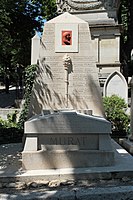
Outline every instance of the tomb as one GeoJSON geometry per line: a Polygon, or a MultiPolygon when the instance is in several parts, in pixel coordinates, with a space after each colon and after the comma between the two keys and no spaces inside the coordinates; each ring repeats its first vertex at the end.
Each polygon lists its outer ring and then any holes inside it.
{"type": "Polygon", "coordinates": [[[25,124],[25,134],[26,138],[24,150],[22,153],[23,163],[23,168],[27,170],[39,170],[50,169],[73,168],[82,168],[93,167],[110,166],[114,164],[114,152],[112,146],[110,137],[111,129],[111,124],[103,118],[79,113],[74,110],[59,110],[61,111],[51,113],[44,115],[39,115],[32,118],[28,120],[25,124]]]}
{"type": "Polygon", "coordinates": [[[114,164],[114,152],[112,148],[110,135],[111,131],[111,124],[103,118],[104,114],[102,99],[98,77],[98,69],[96,66],[94,48],[90,33],[90,29],[88,23],[83,20],[68,13],[65,13],[49,21],[45,25],[42,40],[39,47],[39,41],[37,37],[34,38],[34,42],[32,54],[32,61],[38,63],[35,81],[33,87],[29,111],[29,120],[25,122],[25,142],[24,149],[22,153],[23,168],[27,170],[34,170],[38,169],[42,170],[49,169],[76,168],[98,167],[103,166],[110,166],[114,164]],[[35,49],[34,50],[35,46],[39,48],[35,49]],[[37,60],[37,55],[39,56],[37,60]],[[94,115],[89,115],[90,113],[94,115]]]}

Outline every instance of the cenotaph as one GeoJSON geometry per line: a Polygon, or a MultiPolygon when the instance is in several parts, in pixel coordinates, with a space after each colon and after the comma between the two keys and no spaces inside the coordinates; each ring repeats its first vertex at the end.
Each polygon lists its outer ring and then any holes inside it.
{"type": "Polygon", "coordinates": [[[22,153],[22,157],[23,169],[30,170],[60,169],[63,168],[80,168],[95,167],[112,166],[114,163],[114,153],[110,137],[111,129],[111,125],[108,121],[103,118],[79,113],[73,110],[64,111],[60,111],[43,115],[44,114],[38,115],[28,120],[25,124],[25,133],[26,139],[24,149],[22,153]]]}
{"type": "MultiPolygon", "coordinates": [[[[33,54],[39,52],[38,67],[32,93],[29,114],[29,116],[33,116],[29,120],[25,122],[25,136],[26,136],[24,148],[22,155],[23,168],[27,170],[34,170],[38,169],[43,170],[47,169],[76,168],[98,167],[103,166],[110,166],[114,164],[114,151],[113,151],[110,137],[111,129],[111,124],[103,118],[103,112],[102,101],[98,77],[98,70],[95,63],[94,49],[90,33],[90,29],[88,23],[83,20],[68,13],[65,13],[49,21],[45,25],[42,39],[39,50],[33,51],[33,54]],[[83,114],[88,110],[92,110],[93,115],[83,114]]],[[[35,41],[38,47],[38,40],[35,36],[35,41]]],[[[35,60],[34,62],[38,61],[36,55],[35,60]]]]}
{"type": "MultiPolygon", "coordinates": [[[[98,69],[95,64],[94,47],[91,39],[90,30],[88,23],[83,20],[68,13],[65,13],[45,23],[44,30],[40,47],[38,51],[35,48],[36,55],[39,51],[38,63],[39,61],[36,77],[33,88],[29,112],[29,117],[30,117],[36,114],[40,114],[43,110],[55,110],[67,108],[74,109],[83,112],[87,110],[92,110],[94,115],[102,116],[104,115],[102,103],[102,99],[100,89],[98,77],[98,69]]],[[[35,36],[35,42],[38,47],[38,41],[35,36]]],[[[36,57],[34,52],[32,56],[36,57]]]]}

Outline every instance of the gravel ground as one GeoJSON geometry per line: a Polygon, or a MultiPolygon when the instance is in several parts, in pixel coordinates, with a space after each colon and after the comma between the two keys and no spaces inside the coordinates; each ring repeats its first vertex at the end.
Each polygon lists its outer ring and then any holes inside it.
{"type": "MultiPolygon", "coordinates": [[[[112,180],[114,179],[108,180],[91,181],[89,180],[79,181],[75,182],[74,180],[65,181],[67,180],[61,181],[56,180],[50,181],[35,181],[26,183],[24,182],[17,182],[0,183],[0,200],[37,200],[41,199],[46,200],[44,199],[51,200],[101,200],[105,199],[112,200],[133,200],[133,178],[123,177],[124,178],[112,180]]],[[[15,176],[23,173],[22,166],[22,157],[21,153],[23,148],[21,143],[8,144],[0,145],[0,178],[5,177],[9,175],[15,176]]]]}
{"type": "Polygon", "coordinates": [[[11,144],[6,144],[0,145],[0,178],[1,176],[10,175],[17,175],[22,173],[22,154],[21,156],[22,148],[23,148],[21,143],[13,143],[11,144]]]}

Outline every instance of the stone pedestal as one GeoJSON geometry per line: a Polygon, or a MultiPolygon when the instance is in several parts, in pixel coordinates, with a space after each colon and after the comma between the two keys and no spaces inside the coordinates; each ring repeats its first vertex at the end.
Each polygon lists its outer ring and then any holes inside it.
{"type": "Polygon", "coordinates": [[[111,127],[110,123],[103,118],[101,118],[79,113],[73,110],[71,111],[58,111],[51,114],[43,115],[39,115],[32,118],[25,123],[25,133],[26,139],[24,149],[22,155],[23,168],[27,170],[32,170],[41,169],[39,170],[48,169],[74,168],[98,167],[101,166],[109,166],[113,165],[114,161],[114,154],[111,143],[110,135],[111,131],[111,127]]]}

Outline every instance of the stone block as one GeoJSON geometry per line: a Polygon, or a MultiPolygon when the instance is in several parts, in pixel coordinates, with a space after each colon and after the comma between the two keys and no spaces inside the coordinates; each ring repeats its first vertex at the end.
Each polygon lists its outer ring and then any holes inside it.
{"type": "Polygon", "coordinates": [[[79,113],[73,110],[69,111],[69,110],[65,111],[61,110],[62,111],[54,112],[49,114],[36,116],[32,118],[25,123],[25,134],[26,138],[24,150],[22,153],[23,168],[27,170],[31,170],[40,169],[40,170],[47,169],[75,168],[99,167],[104,166],[110,166],[114,164],[114,153],[112,148],[110,136],[111,130],[111,126],[109,122],[103,118],[79,113]]]}

